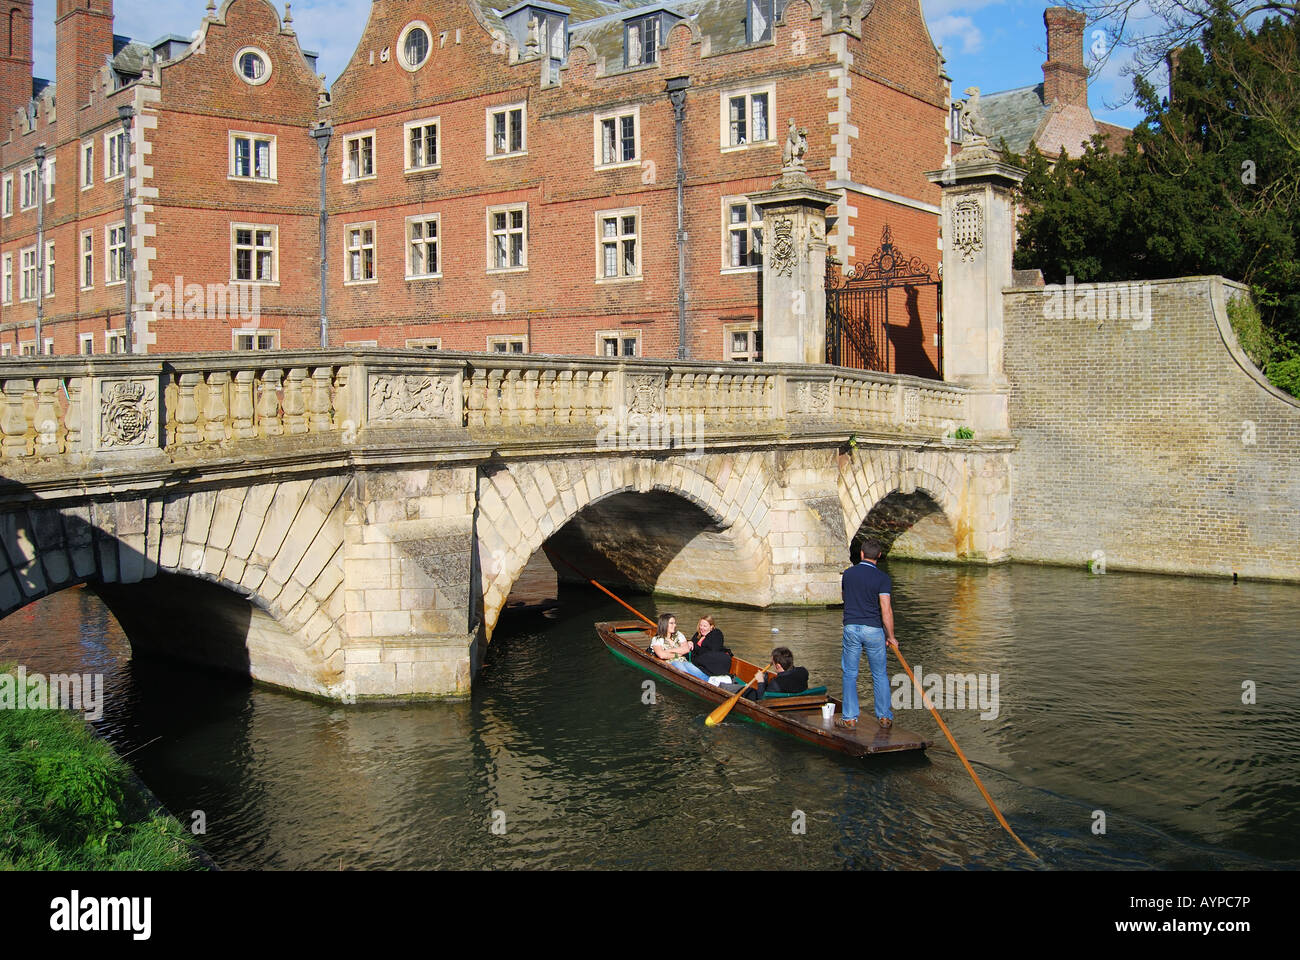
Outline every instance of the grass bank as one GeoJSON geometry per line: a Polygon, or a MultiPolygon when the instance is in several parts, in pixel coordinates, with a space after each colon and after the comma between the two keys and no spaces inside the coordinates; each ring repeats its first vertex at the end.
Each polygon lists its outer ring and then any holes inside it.
{"type": "MultiPolygon", "coordinates": [[[[0,870],[202,870],[190,835],[175,818],[156,810],[148,797],[138,789],[128,765],[88,728],[80,714],[51,710],[0,709],[0,870]]],[[[0,673],[13,671],[0,664],[0,673]]]]}

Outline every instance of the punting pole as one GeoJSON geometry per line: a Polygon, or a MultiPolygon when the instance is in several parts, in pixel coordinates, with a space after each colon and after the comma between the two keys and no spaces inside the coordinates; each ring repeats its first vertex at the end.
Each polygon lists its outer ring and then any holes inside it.
{"type": "Polygon", "coordinates": [[[558,554],[547,554],[558,560],[580,577],[604,593],[651,626],[657,626],[656,622],[652,620],[631,606],[595,580],[586,576],[586,574],[579,570],[558,554]]]}
{"type": "Polygon", "coordinates": [[[895,646],[891,646],[915,687],[926,707],[931,713],[984,798],[1000,824],[1020,846],[1035,859],[1040,859],[1037,854],[1024,843],[1010,826],[997,807],[948,728],[928,698],[900,650],[895,646]]]}

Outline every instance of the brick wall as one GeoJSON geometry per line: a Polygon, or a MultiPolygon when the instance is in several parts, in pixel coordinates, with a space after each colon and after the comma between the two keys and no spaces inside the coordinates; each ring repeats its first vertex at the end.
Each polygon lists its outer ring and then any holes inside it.
{"type": "MultiPolygon", "coordinates": [[[[1247,295],[1243,286],[1216,278],[1198,277],[1150,283],[1149,327],[1140,310],[1121,317],[1054,318],[1053,288],[1016,289],[1005,292],[1006,372],[1011,383],[1010,425],[1021,446],[1013,456],[1013,553],[1016,559],[1083,566],[1098,555],[1110,568],[1300,580],[1300,402],[1273,389],[1241,353],[1226,318],[1224,296],[1247,295]]],[[[1105,284],[1095,288],[1108,297],[1129,285],[1105,284]]]]}

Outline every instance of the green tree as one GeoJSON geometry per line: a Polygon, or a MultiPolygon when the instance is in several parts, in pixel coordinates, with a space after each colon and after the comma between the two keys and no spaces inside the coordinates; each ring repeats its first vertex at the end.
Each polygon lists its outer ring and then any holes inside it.
{"type": "Polygon", "coordinates": [[[1272,17],[1255,27],[1243,26],[1222,2],[1195,45],[1181,50],[1169,100],[1163,100],[1141,76],[1134,79],[1137,99],[1147,115],[1120,150],[1112,152],[1098,139],[1079,157],[1050,162],[1033,150],[1020,161],[1029,172],[1022,186],[1025,211],[1020,222],[1016,267],[1041,269],[1051,283],[1072,275],[1080,282],[1220,274],[1249,283],[1267,327],[1278,338],[1279,355],[1290,355],[1287,341],[1300,342],[1300,23],[1293,17],[1272,17]]]}

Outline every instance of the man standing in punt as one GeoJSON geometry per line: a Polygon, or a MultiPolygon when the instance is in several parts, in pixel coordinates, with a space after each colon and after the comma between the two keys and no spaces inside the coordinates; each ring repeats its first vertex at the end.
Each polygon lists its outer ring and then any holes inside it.
{"type": "Polygon", "coordinates": [[[857,683],[861,657],[865,650],[872,677],[875,715],[882,728],[889,729],[892,725],[889,682],[886,672],[886,643],[897,649],[891,602],[892,583],[888,575],[876,568],[883,549],[878,541],[870,538],[854,542],[850,552],[855,564],[842,574],[842,596],[844,603],[842,661],[843,682],[842,715],[834,721],[838,727],[852,729],[857,726],[859,710],[857,683]]]}

